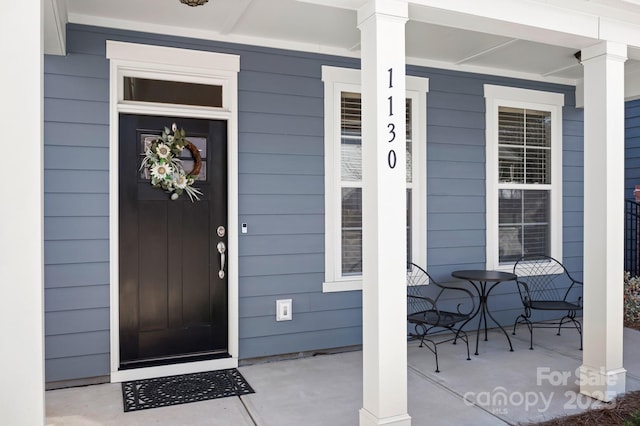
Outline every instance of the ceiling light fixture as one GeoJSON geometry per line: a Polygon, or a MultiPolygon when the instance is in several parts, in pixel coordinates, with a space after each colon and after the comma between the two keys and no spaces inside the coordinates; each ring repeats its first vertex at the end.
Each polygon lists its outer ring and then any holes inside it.
{"type": "Polygon", "coordinates": [[[180,2],[187,5],[192,7],[201,6],[208,2],[208,0],[180,0],[180,2]]]}

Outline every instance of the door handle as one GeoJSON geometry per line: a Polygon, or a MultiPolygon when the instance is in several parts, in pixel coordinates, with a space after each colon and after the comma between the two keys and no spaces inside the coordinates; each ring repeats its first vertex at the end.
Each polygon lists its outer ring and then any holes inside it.
{"type": "Polygon", "coordinates": [[[217,245],[217,249],[220,255],[220,269],[218,273],[220,279],[224,278],[225,274],[224,270],[225,266],[226,254],[225,256],[226,247],[224,243],[225,242],[220,241],[217,245]]]}

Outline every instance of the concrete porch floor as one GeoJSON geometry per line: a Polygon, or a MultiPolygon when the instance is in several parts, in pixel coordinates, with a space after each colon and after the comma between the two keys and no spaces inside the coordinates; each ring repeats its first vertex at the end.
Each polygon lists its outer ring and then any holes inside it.
{"type": "MultiPolygon", "coordinates": [[[[577,371],[582,359],[576,330],[567,329],[560,337],[551,329],[534,329],[534,351],[528,350],[528,333],[523,326],[512,340],[515,352],[509,352],[505,335],[491,329],[487,343],[481,338],[478,357],[474,355],[475,333],[469,340],[472,361],[467,361],[464,345],[445,343],[439,346],[440,373],[435,373],[435,359],[430,351],[411,341],[408,348],[409,413],[414,425],[497,425],[536,422],[567,414],[604,405],[578,393],[577,371]]],[[[239,369],[257,393],[246,396],[220,399],[127,413],[123,412],[121,387],[119,383],[46,391],[46,425],[269,425],[273,426],[304,425],[357,425],[362,396],[362,352],[357,351],[245,366],[239,369]]],[[[640,390],[640,331],[624,329],[624,365],[627,370],[626,391],[640,390]]]]}

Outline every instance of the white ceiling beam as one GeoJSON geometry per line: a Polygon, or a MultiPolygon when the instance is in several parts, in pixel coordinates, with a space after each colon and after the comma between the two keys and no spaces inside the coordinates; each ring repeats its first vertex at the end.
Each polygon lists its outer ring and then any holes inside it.
{"type": "Polygon", "coordinates": [[[43,0],[44,18],[43,28],[44,46],[44,53],[49,54],[62,56],[66,55],[66,24],[68,20],[66,4],[66,0],[43,0]]]}
{"type": "Polygon", "coordinates": [[[410,19],[422,22],[441,25],[554,45],[564,46],[579,49],[593,44],[599,38],[599,16],[586,14],[578,10],[570,10],[533,1],[521,0],[484,0],[480,2],[473,0],[411,0],[410,9],[410,19]]]}
{"type": "MultiPolygon", "coordinates": [[[[635,0],[618,0],[614,3],[580,1],[571,0],[399,0],[409,2],[409,19],[411,20],[543,43],[580,49],[593,45],[594,41],[605,40],[640,47],[640,10],[637,6],[640,2],[635,0]]],[[[297,1],[333,7],[355,10],[362,6],[365,0],[297,0],[297,1]]]]}
{"type": "Polygon", "coordinates": [[[323,6],[339,8],[343,9],[358,10],[368,1],[364,0],[296,0],[303,3],[307,3],[319,5],[323,6]]]}
{"type": "Polygon", "coordinates": [[[253,0],[236,0],[234,3],[235,7],[227,17],[226,21],[221,28],[219,32],[221,34],[228,34],[232,32],[253,3],[253,0]]]}
{"type": "Polygon", "coordinates": [[[472,60],[480,57],[490,53],[508,46],[520,40],[517,39],[512,39],[505,42],[499,44],[466,57],[460,60],[455,63],[457,65],[463,64],[472,60]]]}
{"type": "Polygon", "coordinates": [[[543,77],[547,77],[564,71],[578,67],[582,67],[580,63],[576,61],[576,62],[577,63],[566,66],[554,69],[546,72],[542,74],[543,77]]]}

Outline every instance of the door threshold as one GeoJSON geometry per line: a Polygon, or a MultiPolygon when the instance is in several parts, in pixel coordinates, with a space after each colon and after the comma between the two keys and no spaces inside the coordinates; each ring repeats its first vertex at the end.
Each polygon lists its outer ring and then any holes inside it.
{"type": "Polygon", "coordinates": [[[222,358],[202,361],[190,362],[148,367],[134,368],[123,370],[111,371],[111,382],[116,383],[133,380],[137,380],[176,375],[182,374],[186,374],[225,369],[238,367],[238,359],[233,357],[222,358]]]}
{"type": "Polygon", "coordinates": [[[211,360],[231,357],[227,351],[219,351],[217,352],[206,352],[173,356],[169,356],[145,359],[141,360],[125,362],[121,362],[119,370],[127,370],[148,367],[152,367],[175,364],[211,360]]]}

